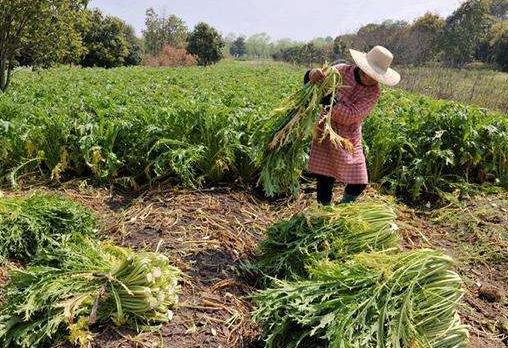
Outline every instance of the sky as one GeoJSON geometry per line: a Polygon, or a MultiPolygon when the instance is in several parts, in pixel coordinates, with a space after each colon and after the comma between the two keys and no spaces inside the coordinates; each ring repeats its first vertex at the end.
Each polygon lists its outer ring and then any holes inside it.
{"type": "Polygon", "coordinates": [[[429,11],[444,16],[451,14],[460,4],[462,0],[272,0],[148,0],[144,1],[134,0],[92,0],[89,7],[97,7],[107,13],[121,18],[134,27],[139,35],[144,27],[145,9],[152,7],[158,12],[168,14],[175,14],[183,19],[190,28],[201,21],[207,22],[216,28],[224,35],[231,33],[247,35],[264,32],[268,33],[274,40],[285,38],[296,40],[308,40],[318,37],[333,36],[353,32],[364,24],[381,22],[387,19],[413,20],[429,11]]]}

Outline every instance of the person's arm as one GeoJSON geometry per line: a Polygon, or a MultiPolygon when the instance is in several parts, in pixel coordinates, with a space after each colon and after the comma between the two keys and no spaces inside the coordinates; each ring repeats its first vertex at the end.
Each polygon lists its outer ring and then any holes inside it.
{"type": "Polygon", "coordinates": [[[311,70],[307,70],[304,76],[304,85],[307,84],[310,80],[310,76],[311,70]]]}
{"type": "Polygon", "coordinates": [[[376,104],[379,98],[379,90],[372,90],[359,97],[355,100],[351,101],[347,100],[340,100],[340,102],[335,105],[332,111],[332,119],[338,123],[344,125],[348,125],[361,122],[365,118],[367,117],[372,110],[376,104]]]}

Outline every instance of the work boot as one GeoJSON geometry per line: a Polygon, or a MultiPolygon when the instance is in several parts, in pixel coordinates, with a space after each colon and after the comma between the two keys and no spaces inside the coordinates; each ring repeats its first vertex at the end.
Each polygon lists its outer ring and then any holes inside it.
{"type": "Polygon", "coordinates": [[[357,196],[346,194],[345,193],[342,199],[339,204],[350,204],[355,202],[358,196],[357,196]]]}

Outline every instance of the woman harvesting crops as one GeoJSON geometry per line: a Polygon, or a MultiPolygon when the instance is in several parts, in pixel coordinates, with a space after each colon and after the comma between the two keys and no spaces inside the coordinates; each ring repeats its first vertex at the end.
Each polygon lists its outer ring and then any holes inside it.
{"type": "MultiPolygon", "coordinates": [[[[378,101],[380,93],[379,83],[394,87],[400,80],[400,75],[389,67],[393,60],[393,56],[385,47],[377,46],[367,54],[354,50],[350,50],[355,65],[338,64],[334,67],[342,75],[343,85],[337,91],[332,110],[332,127],[340,136],[349,139],[353,145],[354,149],[353,154],[343,148],[337,146],[330,141],[320,141],[323,130],[323,123],[317,123],[317,134],[314,138],[312,145],[309,164],[309,170],[317,179],[317,199],[320,204],[327,205],[331,204],[333,186],[336,181],[346,184],[345,192],[341,203],[353,203],[368,185],[368,177],[365,157],[362,146],[362,122],[369,114],[378,101]]],[[[325,79],[326,75],[322,69],[311,69],[305,76],[305,83],[319,84],[325,79]]],[[[322,104],[329,105],[331,100],[324,100],[322,104]]]]}

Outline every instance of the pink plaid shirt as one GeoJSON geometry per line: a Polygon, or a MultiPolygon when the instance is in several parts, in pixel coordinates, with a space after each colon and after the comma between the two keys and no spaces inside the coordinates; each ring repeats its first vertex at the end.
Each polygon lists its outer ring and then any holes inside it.
{"type": "MultiPolygon", "coordinates": [[[[343,86],[337,92],[339,101],[332,110],[332,127],[339,135],[348,139],[353,143],[355,150],[353,156],[343,149],[335,147],[330,141],[324,140],[321,144],[315,139],[312,144],[308,169],[312,173],[333,177],[339,182],[347,184],[368,184],[368,173],[362,143],[362,122],[369,114],[379,100],[380,90],[378,85],[370,86],[364,86],[356,82],[354,74],[356,66],[341,64],[334,67],[341,73],[343,80],[343,86]]],[[[318,135],[323,131],[318,126],[318,135]]]]}

